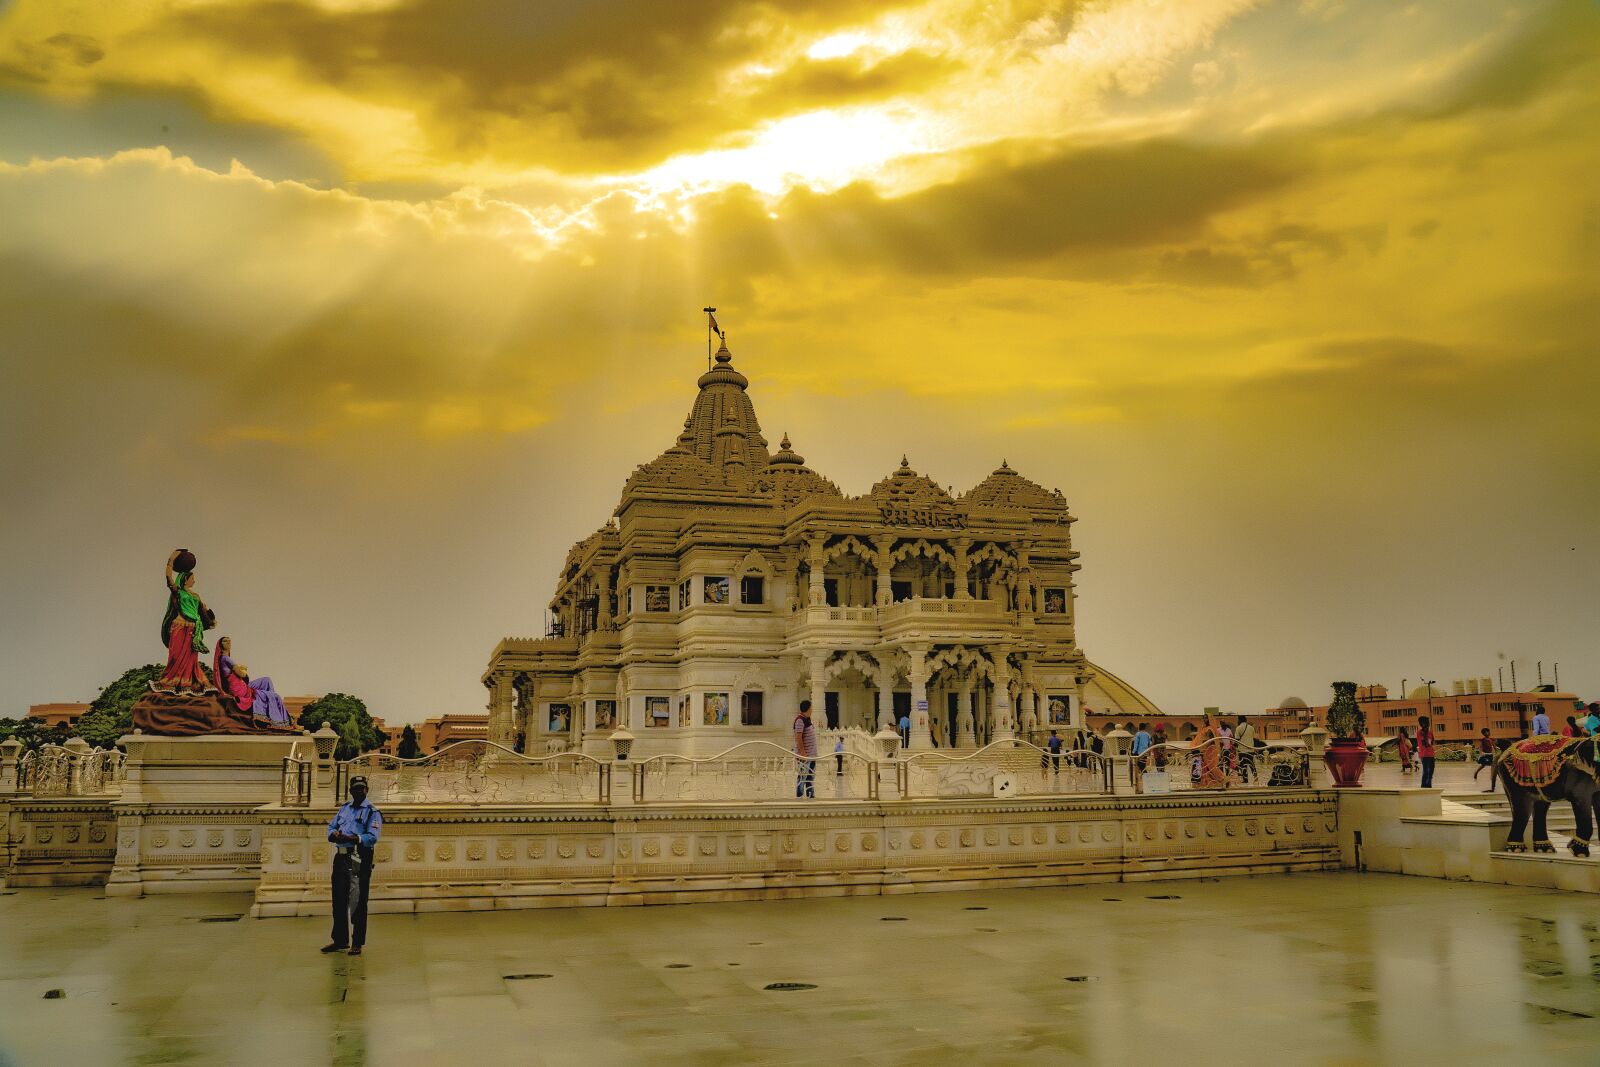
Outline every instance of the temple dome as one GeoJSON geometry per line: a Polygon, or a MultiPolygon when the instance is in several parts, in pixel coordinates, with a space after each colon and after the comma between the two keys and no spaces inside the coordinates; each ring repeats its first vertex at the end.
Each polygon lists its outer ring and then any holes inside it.
{"type": "Polygon", "coordinates": [[[1283,699],[1278,706],[1280,709],[1299,710],[1308,708],[1307,703],[1302,699],[1296,696],[1291,696],[1283,699]]]}
{"type": "Polygon", "coordinates": [[[1005,508],[1038,512],[1065,513],[1069,508],[1059,492],[1052,492],[1021,475],[1002,460],[1001,466],[993,471],[985,480],[960,497],[962,505],[990,508],[1005,508]]]}
{"type": "Polygon", "coordinates": [[[714,366],[698,378],[697,385],[702,389],[717,384],[731,384],[742,390],[748,388],[748,379],[733,367],[731,361],[732,357],[724,339],[714,357],[714,366]]]}
{"type": "Polygon", "coordinates": [[[869,495],[880,507],[889,506],[916,508],[947,508],[953,506],[955,502],[948,492],[936,482],[912,469],[907,458],[903,456],[900,467],[890,475],[873,485],[869,495]]]}
{"type": "Polygon", "coordinates": [[[729,489],[729,481],[724,472],[712,466],[686,450],[679,445],[675,445],[650,462],[640,465],[627,480],[624,491],[639,486],[668,487],[690,489],[729,489]]]}
{"type": "Polygon", "coordinates": [[[732,366],[732,358],[725,341],[714,356],[714,366],[698,378],[699,391],[676,446],[735,479],[750,476],[766,468],[771,459],[747,390],[748,380],[732,366]]]}
{"type": "Polygon", "coordinates": [[[779,451],[773,455],[769,464],[755,479],[754,486],[758,491],[773,493],[777,502],[785,506],[791,506],[807,496],[820,495],[840,498],[843,494],[832,482],[806,467],[802,456],[793,451],[786,433],[780,443],[779,451]]]}

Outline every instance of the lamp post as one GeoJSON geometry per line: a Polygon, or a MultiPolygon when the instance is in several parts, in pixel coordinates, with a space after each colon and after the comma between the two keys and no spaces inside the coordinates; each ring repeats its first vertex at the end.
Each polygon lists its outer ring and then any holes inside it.
{"type": "Polygon", "coordinates": [[[1436,684],[1436,680],[1432,680],[1424,679],[1426,690],[1426,706],[1430,724],[1430,729],[1436,731],[1439,724],[1433,722],[1434,711],[1432,705],[1432,685],[1436,684]]]}
{"type": "Polygon", "coordinates": [[[1326,788],[1330,787],[1329,772],[1322,757],[1326,747],[1329,732],[1313,720],[1309,726],[1300,732],[1306,748],[1308,757],[1308,785],[1314,788],[1326,788]]]}
{"type": "Polygon", "coordinates": [[[1115,795],[1130,794],[1134,792],[1131,761],[1129,754],[1133,735],[1119,725],[1104,735],[1106,756],[1110,763],[1111,781],[1111,792],[1115,795]]]}

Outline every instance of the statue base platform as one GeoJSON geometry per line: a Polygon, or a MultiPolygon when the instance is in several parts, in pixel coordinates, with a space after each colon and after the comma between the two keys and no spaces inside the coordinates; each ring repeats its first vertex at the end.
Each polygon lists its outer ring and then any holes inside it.
{"type": "Polygon", "coordinates": [[[115,858],[105,890],[109,896],[139,896],[154,893],[250,892],[260,876],[258,808],[281,800],[284,758],[298,751],[303,759],[315,749],[307,734],[275,731],[270,735],[168,737],[132,734],[118,740],[128,753],[123,795],[109,806],[116,820],[115,858]]]}
{"type": "Polygon", "coordinates": [[[179,736],[262,734],[297,736],[302,732],[296,726],[273,724],[223,703],[213,694],[151,692],[135,702],[131,711],[133,728],[149,736],[179,736]]]}

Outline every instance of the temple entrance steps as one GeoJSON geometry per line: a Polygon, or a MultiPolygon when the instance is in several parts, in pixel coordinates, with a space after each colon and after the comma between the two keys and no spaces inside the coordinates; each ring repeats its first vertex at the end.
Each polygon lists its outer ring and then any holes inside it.
{"type": "MultiPolygon", "coordinates": [[[[1472,792],[1447,793],[1445,799],[1510,819],[1511,811],[1509,802],[1503,793],[1472,792]]],[[[1553,803],[1547,816],[1547,828],[1553,831],[1560,831],[1569,835],[1576,827],[1571,805],[1564,800],[1553,803]]]]}

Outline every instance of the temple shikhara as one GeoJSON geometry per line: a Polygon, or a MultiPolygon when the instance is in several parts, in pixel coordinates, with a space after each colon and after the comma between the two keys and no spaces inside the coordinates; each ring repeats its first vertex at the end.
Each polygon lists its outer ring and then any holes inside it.
{"type": "Polygon", "coordinates": [[[626,725],[639,752],[712,753],[752,737],[785,742],[800,700],[810,698],[818,727],[872,731],[910,717],[910,748],[971,748],[999,738],[1043,736],[1051,727],[1082,726],[1086,710],[1146,718],[1161,713],[1136,690],[1086,659],[1077,641],[1074,578],[1081,565],[1071,543],[1072,516],[1065,499],[1002,463],[982,482],[956,497],[904,460],[863,496],[850,496],[807,465],[785,436],[774,453],[760,427],[745,375],[736,370],[725,340],[698,384],[698,395],[675,443],[629,476],[612,519],[570,549],[549,602],[552,620],[544,637],[500,640],[486,669],[490,739],[534,753],[574,748],[603,756],[614,727],[626,725]]]}

